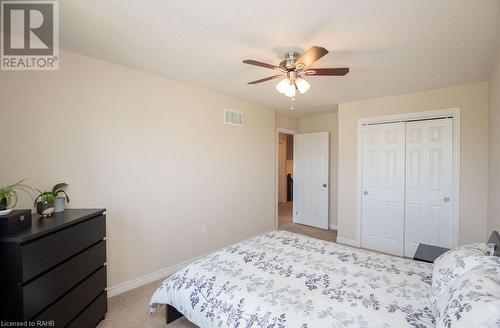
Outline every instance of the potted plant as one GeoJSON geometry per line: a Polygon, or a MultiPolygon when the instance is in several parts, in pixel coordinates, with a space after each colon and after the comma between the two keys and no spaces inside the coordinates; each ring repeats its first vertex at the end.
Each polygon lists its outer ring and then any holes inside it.
{"type": "Polygon", "coordinates": [[[50,191],[41,191],[37,189],[35,190],[39,193],[37,197],[35,198],[34,205],[37,211],[37,213],[43,217],[51,216],[54,211],[54,201],[57,197],[50,191]]]}
{"type": "Polygon", "coordinates": [[[52,213],[56,212],[60,212],[64,211],[64,202],[69,203],[70,199],[66,192],[62,188],[68,187],[68,183],[59,183],[54,185],[51,191],[41,191],[37,189],[38,195],[35,200],[35,206],[38,214],[44,217],[52,215],[52,213]],[[62,194],[65,196],[58,196],[62,194]]]}
{"type": "Polygon", "coordinates": [[[23,179],[12,185],[4,186],[0,187],[0,215],[4,215],[9,214],[16,205],[18,200],[18,191],[22,191],[26,193],[31,197],[30,191],[32,191],[31,187],[23,183],[26,179],[23,179]]]}
{"type": "Polygon", "coordinates": [[[65,202],[68,203],[70,202],[69,195],[68,197],[67,193],[62,189],[68,187],[68,183],[59,183],[55,185],[54,185],[52,189],[52,193],[56,198],[54,202],[55,212],[60,212],[64,211],[65,207],[65,202]],[[63,194],[63,196],[59,195],[63,194]]]}

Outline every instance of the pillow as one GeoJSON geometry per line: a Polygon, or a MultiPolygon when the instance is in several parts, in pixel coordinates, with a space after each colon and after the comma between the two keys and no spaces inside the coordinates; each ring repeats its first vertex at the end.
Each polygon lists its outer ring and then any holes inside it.
{"type": "MultiPolygon", "coordinates": [[[[436,328],[452,328],[495,327],[500,327],[500,258],[495,256],[484,256],[473,259],[474,267],[452,282],[452,284],[438,298],[436,302],[436,328]]],[[[472,258],[464,258],[465,266],[470,266],[468,262],[472,258]]]]}
{"type": "Polygon", "coordinates": [[[479,258],[492,254],[493,248],[491,244],[481,243],[476,243],[457,247],[443,254],[436,259],[433,265],[432,280],[431,303],[434,305],[436,301],[445,290],[458,278],[477,265],[479,258]]]}

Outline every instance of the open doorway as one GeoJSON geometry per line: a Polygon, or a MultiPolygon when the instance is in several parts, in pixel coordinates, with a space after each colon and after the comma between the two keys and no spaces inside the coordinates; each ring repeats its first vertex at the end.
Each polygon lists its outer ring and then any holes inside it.
{"type": "MultiPolygon", "coordinates": [[[[332,230],[319,228],[301,220],[294,221],[294,202],[300,202],[300,195],[294,195],[294,183],[296,193],[301,181],[294,179],[297,173],[299,178],[304,175],[300,173],[301,166],[297,159],[301,159],[300,151],[295,143],[297,138],[300,140],[309,134],[299,134],[295,131],[279,128],[277,128],[276,139],[277,146],[276,151],[276,200],[277,204],[276,209],[276,227],[280,230],[284,230],[305,235],[316,238],[336,242],[336,230],[332,230]]],[[[296,210],[300,212],[300,205],[296,210]]]]}
{"type": "Polygon", "coordinates": [[[292,214],[293,204],[293,135],[291,134],[279,132],[278,135],[278,226],[290,224],[293,222],[293,216],[292,214]]]}

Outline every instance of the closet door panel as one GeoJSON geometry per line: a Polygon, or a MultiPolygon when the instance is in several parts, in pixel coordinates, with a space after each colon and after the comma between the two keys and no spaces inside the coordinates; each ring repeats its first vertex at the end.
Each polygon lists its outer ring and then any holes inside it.
{"type": "Polygon", "coordinates": [[[363,126],[362,131],[363,144],[362,163],[362,183],[363,187],[362,204],[362,246],[383,252],[398,255],[403,255],[404,241],[404,185],[405,127],[404,123],[390,123],[377,125],[363,126]]]}
{"type": "Polygon", "coordinates": [[[453,247],[453,214],[452,183],[453,165],[452,161],[453,151],[453,138],[452,119],[439,119],[406,123],[406,172],[405,241],[404,256],[413,256],[419,243],[424,243],[449,248],[453,247]]]}

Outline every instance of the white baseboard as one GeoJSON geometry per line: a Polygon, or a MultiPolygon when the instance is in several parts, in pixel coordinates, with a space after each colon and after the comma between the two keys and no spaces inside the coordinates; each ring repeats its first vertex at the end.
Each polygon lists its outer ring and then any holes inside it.
{"type": "Polygon", "coordinates": [[[330,230],[337,230],[337,225],[335,224],[330,224],[329,227],[330,230]]]}
{"type": "MultiPolygon", "coordinates": [[[[124,293],[128,291],[142,286],[157,280],[165,278],[173,274],[195,261],[201,258],[209,255],[221,250],[222,248],[213,251],[188,260],[146,275],[142,276],[120,284],[107,288],[107,294],[108,298],[124,293]]],[[[275,229],[256,235],[259,236],[277,230],[275,229]]],[[[242,241],[242,242],[247,240],[252,238],[248,238],[242,241]]],[[[253,238],[257,236],[251,237],[253,238]]]]}
{"type": "Polygon", "coordinates": [[[107,294],[108,298],[124,293],[128,291],[142,286],[157,280],[165,278],[175,273],[191,263],[206,255],[204,255],[185,261],[163,269],[131,280],[114,286],[107,289],[107,294]]]}
{"type": "Polygon", "coordinates": [[[336,238],[337,243],[346,245],[348,246],[359,247],[361,246],[359,242],[357,240],[345,238],[337,236],[337,240],[336,238]]]}

